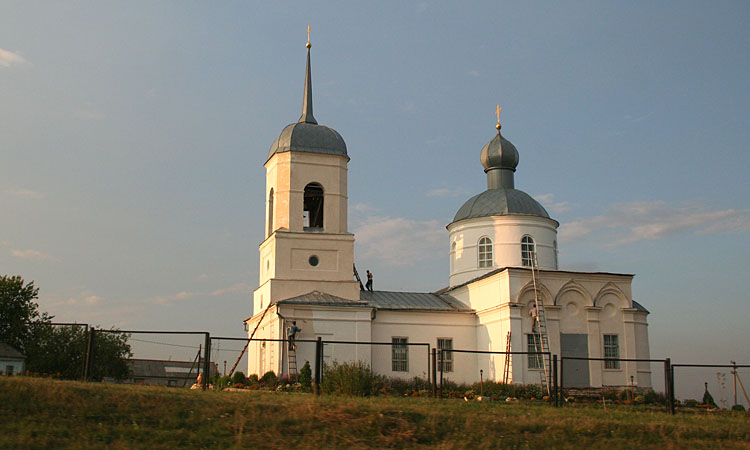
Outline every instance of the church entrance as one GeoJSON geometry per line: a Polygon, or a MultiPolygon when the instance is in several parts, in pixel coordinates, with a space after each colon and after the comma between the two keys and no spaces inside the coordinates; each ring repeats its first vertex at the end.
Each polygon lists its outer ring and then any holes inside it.
{"type": "MultiPolygon", "coordinates": [[[[563,380],[565,387],[588,387],[590,383],[589,372],[589,361],[581,360],[566,360],[563,369],[563,380]]],[[[560,334],[561,351],[561,355],[565,357],[589,357],[588,352],[588,334],[560,334]]]]}

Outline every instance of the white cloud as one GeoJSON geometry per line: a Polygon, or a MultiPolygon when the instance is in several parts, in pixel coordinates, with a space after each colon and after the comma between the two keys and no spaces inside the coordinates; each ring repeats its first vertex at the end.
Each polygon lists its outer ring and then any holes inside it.
{"type": "Polygon", "coordinates": [[[404,218],[394,218],[382,216],[369,216],[360,222],[354,232],[357,237],[356,243],[359,258],[380,260],[395,266],[408,266],[420,261],[433,258],[442,258],[446,241],[446,233],[443,225],[436,220],[428,221],[420,221],[404,218]]]}
{"type": "Polygon", "coordinates": [[[215,297],[237,292],[244,292],[248,293],[252,292],[251,286],[245,283],[237,283],[233,285],[225,288],[220,288],[210,292],[198,292],[182,291],[170,296],[162,296],[150,298],[145,300],[148,303],[166,304],[195,297],[215,297]]]}
{"type": "Polygon", "coordinates": [[[19,66],[27,63],[27,60],[20,55],[1,48],[0,49],[0,66],[4,67],[19,66]]]}
{"type": "Polygon", "coordinates": [[[750,231],[750,210],[741,210],[731,209],[712,211],[696,201],[675,205],[660,201],[651,201],[647,202],[634,202],[612,206],[602,215],[580,219],[562,225],[560,229],[560,239],[566,243],[585,238],[604,241],[606,246],[614,246],[632,243],[644,240],[652,240],[670,237],[681,233],[708,234],[750,231]]]}
{"type": "Polygon", "coordinates": [[[459,188],[441,187],[431,189],[426,192],[426,196],[431,197],[445,197],[454,198],[461,197],[465,196],[467,192],[465,188],[459,188]]]}
{"type": "Polygon", "coordinates": [[[468,75],[474,77],[478,77],[480,76],[480,72],[476,70],[472,70],[468,72],[468,75]]]}
{"type": "Polygon", "coordinates": [[[573,203],[567,202],[557,202],[553,199],[555,198],[554,194],[547,194],[535,195],[534,198],[540,202],[548,211],[554,214],[560,214],[568,212],[572,210],[577,205],[573,203]]]}
{"type": "Polygon", "coordinates": [[[428,3],[426,2],[420,2],[416,4],[416,11],[417,13],[421,13],[425,12],[428,8],[428,3]]]}
{"type": "Polygon", "coordinates": [[[53,256],[36,250],[31,249],[23,250],[16,249],[12,249],[11,252],[12,255],[18,258],[27,260],[46,261],[51,261],[56,259],[53,256]]]}
{"type": "Polygon", "coordinates": [[[21,197],[25,197],[35,199],[41,199],[45,196],[38,192],[28,189],[20,188],[18,189],[7,190],[6,192],[12,195],[21,197]]]}

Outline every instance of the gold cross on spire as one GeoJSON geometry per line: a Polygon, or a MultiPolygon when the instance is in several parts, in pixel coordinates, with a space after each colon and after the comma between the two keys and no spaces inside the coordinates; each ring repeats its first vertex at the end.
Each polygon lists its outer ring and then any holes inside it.
{"type": "Polygon", "coordinates": [[[500,122],[500,112],[502,108],[501,108],[498,103],[496,111],[497,121],[496,129],[499,131],[501,127],[500,122]]]}
{"type": "Polygon", "coordinates": [[[309,48],[311,47],[310,38],[310,25],[308,25],[307,30],[307,40],[306,47],[309,48]]]}

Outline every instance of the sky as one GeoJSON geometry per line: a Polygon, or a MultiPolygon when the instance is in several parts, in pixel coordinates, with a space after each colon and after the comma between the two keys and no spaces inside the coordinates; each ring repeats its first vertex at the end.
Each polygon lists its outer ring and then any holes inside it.
{"type": "MultiPolygon", "coordinates": [[[[265,168],[268,149],[285,125],[298,119],[302,102],[307,24],[311,31],[315,118],[343,135],[349,151],[349,228],[355,235],[355,261],[360,271],[373,270],[376,290],[434,291],[448,285],[448,224],[464,201],[487,188],[479,150],[495,135],[495,107],[500,103],[503,133],[520,151],[515,186],[538,199],[559,223],[560,268],[634,274],[633,297],[648,309],[651,356],[700,363],[750,362],[747,286],[750,239],[748,165],[750,74],[750,5],[746,2],[431,2],[226,2],[0,1],[0,273],[31,279],[40,289],[39,306],[59,319],[127,329],[204,330],[223,336],[243,336],[242,320],[251,315],[252,292],[258,281],[258,246],[263,239],[265,168]]],[[[195,351],[173,346],[174,356],[195,351]]]]}

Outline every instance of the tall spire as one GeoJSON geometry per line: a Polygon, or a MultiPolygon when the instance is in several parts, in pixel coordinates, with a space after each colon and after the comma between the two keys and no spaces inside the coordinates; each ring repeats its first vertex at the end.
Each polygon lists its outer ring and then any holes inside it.
{"type": "Polygon", "coordinates": [[[311,44],[309,39],[310,27],[308,24],[308,39],[306,44],[307,50],[306,75],[305,80],[304,92],[302,110],[302,114],[298,122],[302,122],[314,124],[318,124],[313,114],[312,87],[310,61],[310,52],[311,44]]]}

